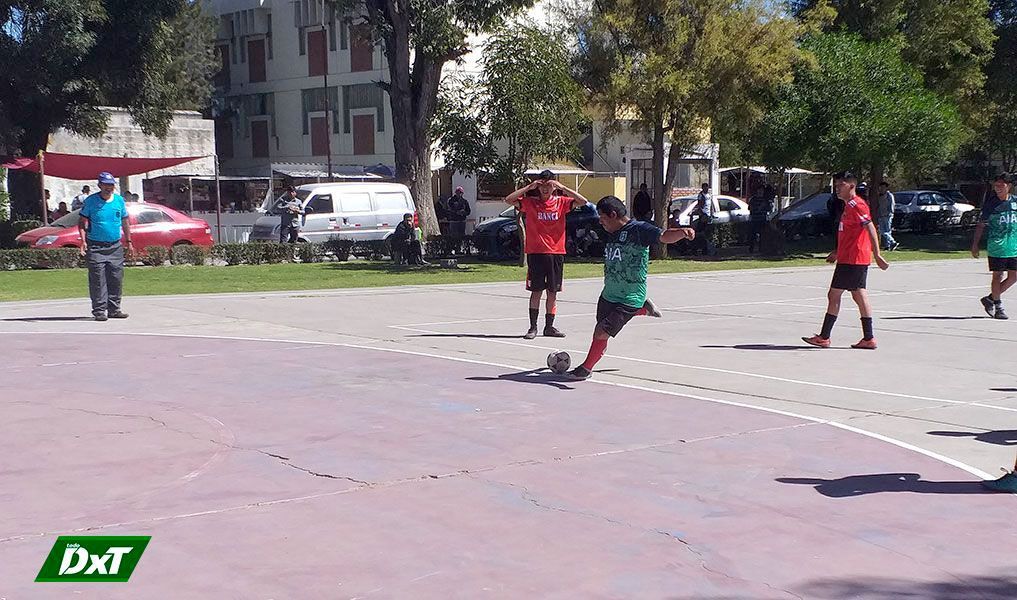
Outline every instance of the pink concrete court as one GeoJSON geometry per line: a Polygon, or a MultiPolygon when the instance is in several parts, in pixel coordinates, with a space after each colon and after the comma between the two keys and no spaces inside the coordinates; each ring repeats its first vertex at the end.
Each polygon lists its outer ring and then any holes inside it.
{"type": "Polygon", "coordinates": [[[128,322],[93,323],[83,301],[0,304],[0,402],[4,414],[0,464],[0,598],[645,598],[696,599],[1017,598],[1015,496],[983,493],[978,481],[1013,461],[1017,445],[1017,378],[1011,365],[1017,325],[984,319],[977,301],[987,277],[980,261],[901,264],[871,277],[879,351],[846,350],[859,337],[856,314],[846,311],[834,332],[834,350],[806,349],[797,338],[814,332],[822,313],[829,269],[788,269],[655,277],[649,287],[665,319],[636,319],[609,348],[592,381],[571,383],[539,369],[548,351],[561,348],[580,361],[588,344],[599,281],[570,281],[557,320],[569,339],[525,341],[525,294],[517,284],[127,299],[128,322]],[[135,575],[127,584],[33,583],[58,534],[152,535],[135,575]]]}

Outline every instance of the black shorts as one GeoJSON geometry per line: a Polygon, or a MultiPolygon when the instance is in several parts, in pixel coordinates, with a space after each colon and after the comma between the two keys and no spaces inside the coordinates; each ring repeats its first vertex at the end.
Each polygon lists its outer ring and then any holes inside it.
{"type": "Polygon", "coordinates": [[[562,291],[563,283],[564,254],[527,254],[527,263],[528,267],[526,285],[526,289],[530,291],[550,291],[556,293],[562,291]]]}
{"type": "Polygon", "coordinates": [[[598,327],[605,331],[609,336],[613,337],[617,336],[623,328],[636,314],[641,309],[622,304],[611,302],[600,296],[597,307],[597,321],[598,327]]]}
{"type": "Polygon", "coordinates": [[[1001,258],[993,257],[989,256],[988,259],[989,270],[993,272],[1013,271],[1017,269],[1017,257],[1001,258]]]}
{"type": "Polygon", "coordinates": [[[868,265],[837,264],[834,273],[831,288],[851,291],[866,288],[868,265]]]}

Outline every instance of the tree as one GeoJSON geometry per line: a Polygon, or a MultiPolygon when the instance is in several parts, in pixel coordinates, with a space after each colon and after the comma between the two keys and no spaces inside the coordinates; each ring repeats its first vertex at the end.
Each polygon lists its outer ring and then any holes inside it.
{"type": "MultiPolygon", "coordinates": [[[[100,108],[104,106],[125,107],[145,133],[164,137],[172,118],[172,111],[179,108],[204,108],[211,93],[211,75],[219,68],[213,54],[214,20],[203,13],[199,4],[184,0],[10,0],[0,1],[0,56],[4,56],[4,70],[0,78],[0,154],[18,154],[31,157],[46,147],[49,135],[61,127],[85,136],[101,136],[108,124],[108,117],[100,108]]],[[[38,178],[33,175],[12,178],[15,213],[38,213],[38,178]]]]}
{"type": "Polygon", "coordinates": [[[438,230],[431,189],[431,145],[430,128],[437,104],[438,89],[444,64],[463,58],[470,51],[468,36],[491,31],[518,11],[533,4],[535,0],[330,0],[354,20],[369,23],[377,40],[381,40],[388,64],[389,81],[377,83],[388,92],[392,113],[396,176],[410,188],[421,218],[421,225],[425,234],[436,234],[438,230]]]}
{"type": "Polygon", "coordinates": [[[680,158],[699,143],[712,122],[722,122],[733,128],[743,127],[761,118],[766,94],[779,84],[788,82],[797,50],[795,43],[798,27],[794,21],[768,9],[765,2],[751,0],[598,0],[587,18],[579,20],[579,76],[593,93],[595,102],[607,116],[608,134],[626,127],[649,136],[653,150],[652,174],[657,226],[666,226],[667,210],[680,158]],[[665,172],[665,146],[671,143],[665,172]]]}
{"type": "Polygon", "coordinates": [[[567,49],[551,33],[531,26],[501,28],[485,45],[480,79],[464,75],[444,79],[433,129],[436,140],[441,146],[448,165],[456,171],[469,173],[488,172],[500,179],[518,184],[537,157],[549,160],[575,159],[583,120],[583,91],[571,76],[567,49]]]}
{"type": "Polygon", "coordinates": [[[949,100],[924,88],[921,72],[903,60],[900,47],[892,41],[869,42],[852,33],[825,33],[806,37],[801,46],[810,58],[797,64],[793,83],[785,86],[778,93],[779,100],[756,129],[753,136],[766,165],[782,167],[805,164],[829,171],[847,168],[857,170],[877,164],[890,166],[899,165],[940,164],[955,154],[963,136],[964,128],[956,106],[949,100]]]}

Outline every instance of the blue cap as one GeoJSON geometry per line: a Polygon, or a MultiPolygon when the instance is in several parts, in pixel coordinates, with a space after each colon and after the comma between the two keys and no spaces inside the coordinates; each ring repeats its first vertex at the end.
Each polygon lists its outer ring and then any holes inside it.
{"type": "Polygon", "coordinates": [[[113,175],[108,172],[103,172],[98,175],[98,184],[109,184],[116,185],[116,180],[113,175]]]}

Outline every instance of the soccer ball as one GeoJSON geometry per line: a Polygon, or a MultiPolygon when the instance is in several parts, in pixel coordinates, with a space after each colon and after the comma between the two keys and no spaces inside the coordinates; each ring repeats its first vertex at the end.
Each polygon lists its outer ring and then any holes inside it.
{"type": "Polygon", "coordinates": [[[564,351],[554,351],[548,355],[546,362],[549,369],[556,374],[564,374],[569,370],[571,363],[570,355],[564,351]]]}

